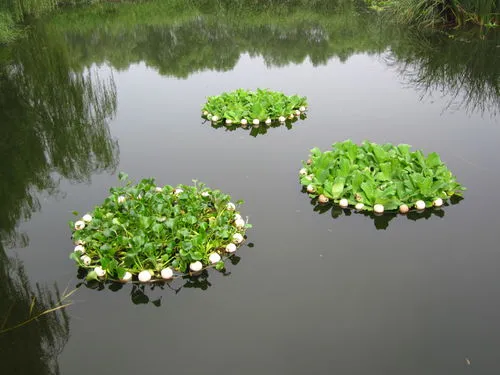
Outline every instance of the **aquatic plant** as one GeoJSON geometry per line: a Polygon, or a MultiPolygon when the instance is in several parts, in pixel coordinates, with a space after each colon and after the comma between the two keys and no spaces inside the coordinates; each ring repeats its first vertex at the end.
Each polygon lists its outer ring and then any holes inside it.
{"type": "Polygon", "coordinates": [[[213,265],[218,269],[224,269],[224,262],[221,256],[230,256],[242,242],[246,229],[251,227],[236,210],[236,204],[242,204],[242,200],[232,204],[230,196],[218,190],[211,190],[201,183],[194,181],[194,186],[180,185],[173,187],[168,185],[160,187],[156,185],[154,178],[144,179],[134,186],[126,174],[120,173],[120,179],[127,182],[125,186],[110,188],[110,194],[101,205],[75,222],[70,222],[76,247],[69,257],[76,261],[78,266],[88,270],[87,279],[102,279],[128,281],[135,275],[140,282],[174,278],[174,273],[199,272],[205,267],[213,265]]]}
{"type": "Polygon", "coordinates": [[[251,124],[256,126],[262,124],[269,125],[273,122],[285,123],[287,119],[292,119],[296,117],[300,117],[307,109],[307,103],[306,98],[295,95],[288,96],[282,93],[263,89],[259,89],[252,91],[241,89],[231,92],[209,97],[202,109],[202,117],[207,119],[216,124],[221,122],[229,126],[236,124],[240,124],[244,126],[251,124]]]}
{"type": "Polygon", "coordinates": [[[318,201],[325,203],[329,201],[343,208],[352,207],[381,214],[385,211],[399,209],[401,213],[406,213],[411,206],[421,211],[427,207],[439,207],[452,196],[460,195],[465,188],[457,182],[455,177],[441,160],[437,153],[431,153],[426,156],[420,150],[411,152],[409,145],[403,144],[396,146],[389,144],[381,145],[365,141],[360,146],[348,141],[334,143],[331,150],[322,152],[317,148],[312,148],[310,157],[299,172],[300,182],[312,198],[318,197],[318,201]]]}

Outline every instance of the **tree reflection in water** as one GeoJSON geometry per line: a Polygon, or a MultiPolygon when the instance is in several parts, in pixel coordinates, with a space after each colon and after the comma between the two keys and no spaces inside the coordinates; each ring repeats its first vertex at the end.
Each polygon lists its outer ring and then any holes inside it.
{"type": "Polygon", "coordinates": [[[114,172],[118,163],[118,143],[111,138],[108,123],[116,112],[116,90],[112,76],[105,80],[100,78],[95,68],[74,70],[73,65],[64,40],[38,30],[3,52],[0,61],[0,169],[0,297],[0,333],[0,356],[2,360],[2,374],[59,374],[57,358],[69,338],[69,319],[64,309],[55,310],[23,325],[22,323],[58,305],[62,297],[57,286],[49,287],[31,283],[21,261],[9,255],[6,247],[23,247],[28,245],[29,239],[25,234],[16,232],[17,223],[30,219],[32,213],[41,208],[36,194],[43,191],[51,195],[58,193],[58,179],[64,178],[74,182],[89,181],[93,173],[103,171],[114,172]]]}

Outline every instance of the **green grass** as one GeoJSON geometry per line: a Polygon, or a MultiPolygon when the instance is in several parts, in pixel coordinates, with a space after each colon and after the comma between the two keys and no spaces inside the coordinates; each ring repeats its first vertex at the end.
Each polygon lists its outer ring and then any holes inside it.
{"type": "Polygon", "coordinates": [[[9,43],[16,39],[19,34],[18,28],[16,30],[15,23],[9,13],[4,12],[0,12],[0,45],[9,43]]]}
{"type": "Polygon", "coordinates": [[[383,9],[387,10],[390,18],[398,23],[413,26],[429,28],[457,27],[461,27],[467,24],[474,24],[489,28],[500,26],[500,3],[496,0],[391,0],[364,0],[372,9],[383,9]]]}

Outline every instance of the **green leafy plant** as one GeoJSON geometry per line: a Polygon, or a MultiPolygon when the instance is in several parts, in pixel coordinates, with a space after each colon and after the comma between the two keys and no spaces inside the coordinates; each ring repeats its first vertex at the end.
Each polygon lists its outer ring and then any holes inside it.
{"type": "Polygon", "coordinates": [[[494,28],[499,26],[500,6],[498,0],[396,0],[365,0],[365,3],[371,8],[377,10],[387,10],[391,20],[410,26],[415,26],[423,28],[461,27],[467,24],[476,24],[488,28],[494,28]]]}
{"type": "Polygon", "coordinates": [[[403,144],[396,146],[389,144],[381,145],[365,141],[359,146],[349,140],[342,142],[334,143],[331,150],[321,152],[317,147],[311,150],[310,158],[300,171],[300,181],[312,198],[317,197],[319,203],[333,202],[343,208],[352,207],[381,214],[385,210],[398,210],[403,214],[413,207],[419,210],[434,206],[439,207],[453,195],[460,195],[465,188],[457,182],[455,177],[441,160],[437,153],[431,153],[426,156],[420,151],[411,152],[409,145],[403,144]]]}
{"type": "MultiPolygon", "coordinates": [[[[232,254],[243,241],[246,229],[251,227],[240,215],[230,197],[218,190],[211,190],[201,183],[194,181],[194,186],[180,185],[173,187],[168,185],[161,187],[157,186],[154,179],[144,179],[134,186],[126,174],[120,173],[120,179],[127,182],[125,186],[110,188],[111,195],[105,199],[104,203],[75,222],[70,222],[76,247],[70,257],[76,261],[79,266],[88,270],[87,279],[100,279],[119,280],[125,282],[135,278],[143,282],[160,279],[168,280],[174,277],[174,272],[183,273],[188,272],[197,273],[210,264],[219,270],[224,268],[223,257],[232,254]]],[[[238,205],[244,202],[238,201],[238,205]]]]}
{"type": "Polygon", "coordinates": [[[254,91],[239,89],[238,90],[216,96],[210,96],[202,109],[202,117],[216,123],[221,121],[228,125],[239,124],[246,126],[247,124],[256,125],[263,123],[268,125],[274,122],[285,123],[287,119],[291,120],[295,117],[299,117],[307,110],[307,103],[306,98],[295,95],[287,96],[284,93],[261,89],[254,91]]]}

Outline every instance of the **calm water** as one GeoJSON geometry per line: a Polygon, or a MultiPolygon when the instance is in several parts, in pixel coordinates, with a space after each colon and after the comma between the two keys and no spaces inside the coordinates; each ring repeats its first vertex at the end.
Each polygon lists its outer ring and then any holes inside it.
{"type": "Polygon", "coordinates": [[[500,138],[499,103],[500,44],[497,40],[465,42],[444,37],[415,35],[385,28],[349,7],[301,7],[228,10],[221,5],[214,10],[207,1],[198,7],[190,6],[165,13],[161,6],[109,7],[66,13],[32,26],[30,36],[9,49],[0,50],[0,226],[3,242],[0,282],[0,317],[14,323],[24,318],[39,284],[46,299],[80,283],[73,262],[67,258],[72,246],[68,224],[73,211],[86,212],[102,202],[120,170],[134,178],[155,177],[160,184],[190,183],[194,178],[244,201],[242,212],[254,226],[233,264],[228,263],[226,275],[211,271],[196,280],[177,280],[168,287],[78,288],[67,311],[0,336],[1,374],[104,374],[203,373],[214,374],[496,374],[500,372],[500,301],[500,239],[497,192],[500,183],[498,142],[500,138]],[[298,183],[298,171],[314,145],[326,150],[334,142],[347,139],[410,144],[416,149],[438,152],[468,191],[461,202],[444,208],[444,215],[372,218],[358,214],[318,213],[298,183]],[[307,96],[310,106],[308,118],[291,126],[229,131],[202,122],[199,111],[207,96],[239,88],[263,87],[307,96]]]}

